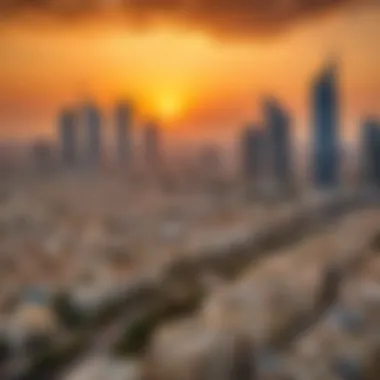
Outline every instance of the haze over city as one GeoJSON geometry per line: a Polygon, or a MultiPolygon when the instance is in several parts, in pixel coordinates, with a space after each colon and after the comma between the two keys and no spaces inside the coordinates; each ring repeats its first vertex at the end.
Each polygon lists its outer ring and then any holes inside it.
{"type": "Polygon", "coordinates": [[[380,373],[380,2],[369,0],[0,0],[0,380],[380,380],[380,373]]]}

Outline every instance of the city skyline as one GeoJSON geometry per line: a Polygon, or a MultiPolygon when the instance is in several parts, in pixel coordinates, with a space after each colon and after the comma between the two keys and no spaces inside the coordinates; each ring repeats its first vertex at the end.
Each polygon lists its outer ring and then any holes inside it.
{"type": "Polygon", "coordinates": [[[188,379],[194,380],[291,379],[295,380],[380,379],[380,191],[380,0],[0,0],[0,306],[0,380],[151,380],[188,379]]]}
{"type": "MultiPolygon", "coordinates": [[[[346,170],[353,174],[350,160],[354,159],[358,166],[354,171],[359,178],[377,178],[378,141],[368,141],[368,135],[378,136],[379,119],[370,119],[370,128],[366,122],[362,130],[370,129],[369,134],[362,133],[357,140],[355,151],[347,153],[342,136],[342,126],[341,119],[342,101],[339,89],[340,67],[335,60],[326,62],[310,82],[309,95],[309,139],[306,155],[300,156],[294,137],[294,117],[280,100],[268,94],[261,99],[261,119],[253,120],[234,136],[232,142],[235,147],[235,158],[230,156],[227,161],[234,162],[235,174],[242,174],[241,179],[257,188],[268,185],[284,193],[294,190],[301,176],[307,172],[308,182],[317,189],[322,190],[337,189],[346,181],[346,170]],[[304,165],[299,163],[300,158],[304,165]]],[[[177,159],[166,145],[162,125],[155,120],[146,119],[137,131],[134,115],[134,104],[125,101],[114,104],[114,144],[111,151],[105,152],[104,121],[101,109],[94,103],[88,101],[74,110],[64,109],[58,116],[59,138],[57,142],[61,149],[61,162],[67,169],[77,156],[83,157],[84,166],[79,163],[76,168],[83,167],[100,169],[108,167],[116,168],[127,174],[130,168],[132,173],[138,168],[144,168],[145,173],[152,178],[161,176],[177,159]],[[80,145],[79,154],[76,150],[80,145]]],[[[200,150],[192,159],[203,163],[203,169],[209,178],[215,176],[219,153],[226,154],[225,150],[213,142],[200,145],[200,150]]],[[[189,153],[187,146],[180,153],[189,153]]],[[[220,166],[221,174],[225,169],[225,164],[220,166]]]]}
{"type": "MultiPolygon", "coordinates": [[[[305,100],[306,106],[304,111],[308,119],[305,125],[305,130],[303,142],[311,148],[315,141],[323,146],[329,140],[337,140],[338,144],[344,146],[346,141],[344,137],[344,122],[342,115],[345,105],[341,90],[341,65],[337,56],[332,60],[328,60],[323,63],[305,85],[307,88],[305,100]],[[315,135],[325,129],[330,129],[333,128],[331,136],[321,136],[315,135]],[[329,115],[324,114],[328,111],[329,115]]],[[[124,155],[132,154],[133,146],[133,131],[143,135],[149,120],[155,120],[154,124],[170,139],[170,131],[160,119],[152,119],[151,114],[144,118],[136,112],[136,104],[130,99],[118,100],[107,110],[87,95],[85,99],[78,99],[75,103],[71,103],[72,109],[77,113],[81,113],[89,106],[99,113],[99,126],[102,136],[101,141],[109,147],[114,147],[117,160],[122,160],[124,155]]],[[[289,158],[287,150],[289,144],[297,143],[297,115],[292,114],[291,110],[286,106],[286,102],[270,93],[266,93],[259,98],[257,102],[251,102],[251,108],[258,110],[256,116],[248,118],[245,125],[250,125],[257,129],[267,128],[272,145],[281,151],[276,159],[276,166],[288,165],[285,161],[289,158]],[[277,145],[282,138],[286,140],[286,146],[277,145]]],[[[378,119],[373,113],[359,115],[358,123],[362,124],[367,118],[378,119]]],[[[234,137],[244,129],[244,124],[235,123],[233,133],[234,137]]],[[[354,146],[358,147],[362,134],[357,134],[353,140],[354,146]]],[[[70,109],[67,105],[63,105],[57,116],[70,109]]],[[[216,132],[212,136],[211,142],[218,143],[218,136],[216,132]]],[[[57,141],[57,136],[53,133],[53,140],[57,141]]],[[[78,127],[84,123],[79,122],[78,127]]],[[[267,149],[272,148],[268,145],[267,149]]]]}
{"type": "MultiPolygon", "coordinates": [[[[378,71],[380,56],[374,36],[379,34],[380,9],[377,5],[352,7],[343,5],[337,9],[308,17],[292,18],[278,31],[266,34],[248,29],[237,34],[233,25],[220,25],[224,32],[220,34],[215,31],[216,16],[211,12],[208,19],[185,27],[179,25],[184,18],[174,11],[172,19],[178,17],[177,23],[166,21],[159,25],[151,24],[139,29],[120,23],[108,24],[103,16],[89,24],[80,18],[72,24],[44,14],[44,20],[37,25],[31,19],[40,17],[38,7],[27,21],[21,12],[12,11],[12,17],[0,19],[0,50],[4,53],[0,68],[0,137],[20,139],[37,136],[51,137],[51,125],[62,104],[71,104],[88,92],[109,116],[112,111],[112,105],[120,99],[132,97],[139,115],[159,119],[166,131],[176,137],[184,135],[196,138],[204,138],[217,134],[221,140],[227,140],[233,129],[255,117],[259,114],[258,100],[265,94],[269,93],[278,98],[295,118],[295,132],[304,137],[308,123],[306,95],[309,81],[331,53],[339,57],[341,69],[341,88],[344,105],[342,112],[343,132],[352,138],[356,136],[363,117],[379,114],[380,78],[378,71]],[[215,27],[208,29],[207,20],[215,27]]],[[[238,8],[239,1],[231,9],[236,20],[245,20],[244,8],[238,8]]],[[[221,5],[220,13],[226,11],[221,5]]]]}

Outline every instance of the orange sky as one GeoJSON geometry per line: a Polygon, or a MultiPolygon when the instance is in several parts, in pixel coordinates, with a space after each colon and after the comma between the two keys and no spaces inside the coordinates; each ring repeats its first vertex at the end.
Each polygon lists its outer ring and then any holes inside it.
{"type": "Polygon", "coordinates": [[[119,24],[74,25],[57,27],[53,25],[41,27],[16,20],[0,25],[0,137],[21,138],[38,135],[51,136],[54,132],[57,111],[63,106],[79,101],[90,94],[104,109],[108,117],[115,101],[121,97],[132,98],[140,114],[159,118],[171,134],[200,135],[209,138],[216,136],[228,136],[246,121],[259,118],[258,100],[261,96],[269,93],[278,97],[292,111],[296,128],[302,136],[307,132],[308,114],[308,85],[312,76],[323,64],[326,55],[333,53],[341,59],[341,85],[343,104],[343,125],[349,136],[354,134],[360,118],[368,114],[380,114],[380,50],[378,46],[380,33],[380,7],[352,11],[347,8],[325,17],[300,22],[271,37],[250,36],[219,39],[197,27],[181,28],[171,25],[162,25],[140,30],[131,29],[119,24]]]}

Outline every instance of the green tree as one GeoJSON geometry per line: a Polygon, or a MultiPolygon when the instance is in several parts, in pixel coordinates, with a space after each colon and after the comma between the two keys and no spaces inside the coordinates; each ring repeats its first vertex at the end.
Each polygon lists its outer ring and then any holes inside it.
{"type": "Polygon", "coordinates": [[[54,312],[57,317],[59,322],[65,327],[69,329],[74,329],[81,326],[84,322],[84,317],[80,310],[74,306],[72,301],[69,295],[65,292],[59,292],[54,298],[52,303],[52,307],[54,312]]]}

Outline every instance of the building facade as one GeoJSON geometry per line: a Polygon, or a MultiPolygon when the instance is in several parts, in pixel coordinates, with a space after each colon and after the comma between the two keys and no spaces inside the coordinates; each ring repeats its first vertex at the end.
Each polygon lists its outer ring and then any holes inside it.
{"type": "Polygon", "coordinates": [[[78,164],[79,156],[78,126],[78,121],[76,116],[75,111],[69,110],[63,110],[59,116],[59,143],[60,159],[61,163],[64,167],[72,169],[78,164]]]}
{"type": "Polygon", "coordinates": [[[365,184],[371,186],[380,187],[380,120],[367,120],[364,124],[363,128],[362,147],[362,177],[365,184]]]}
{"type": "Polygon", "coordinates": [[[268,138],[267,139],[268,167],[270,180],[275,186],[283,188],[290,186],[292,179],[292,170],[291,151],[290,118],[288,114],[280,104],[274,99],[265,99],[263,106],[263,110],[266,129],[268,138]]]}
{"type": "Polygon", "coordinates": [[[161,154],[161,150],[160,135],[158,126],[155,123],[151,122],[146,125],[144,132],[144,139],[143,143],[144,145],[145,165],[148,171],[157,173],[160,168],[162,164],[161,159],[162,159],[161,154]]]}
{"type": "Polygon", "coordinates": [[[55,167],[55,154],[53,145],[49,141],[39,140],[34,143],[32,147],[32,159],[35,171],[39,174],[44,175],[53,174],[55,167]]]}
{"type": "Polygon", "coordinates": [[[313,180],[315,186],[322,189],[333,188],[337,186],[339,182],[339,169],[340,165],[339,154],[339,102],[337,78],[337,71],[335,66],[329,66],[317,77],[312,88],[312,124],[314,129],[313,154],[313,180]]]}
{"type": "Polygon", "coordinates": [[[102,123],[102,117],[99,109],[94,105],[89,103],[84,107],[83,112],[83,126],[84,134],[83,138],[84,150],[84,158],[86,166],[92,168],[97,168],[101,165],[102,159],[102,123]]]}
{"type": "Polygon", "coordinates": [[[122,168],[130,167],[133,159],[132,154],[132,138],[131,134],[132,130],[132,110],[130,105],[126,104],[119,104],[116,109],[115,114],[116,131],[115,135],[116,139],[115,143],[116,147],[116,158],[118,166],[122,168]]]}
{"type": "Polygon", "coordinates": [[[252,125],[248,125],[243,131],[241,141],[242,162],[242,166],[243,176],[244,180],[250,182],[256,182],[260,181],[265,170],[265,146],[266,138],[265,131],[252,125]]]}

